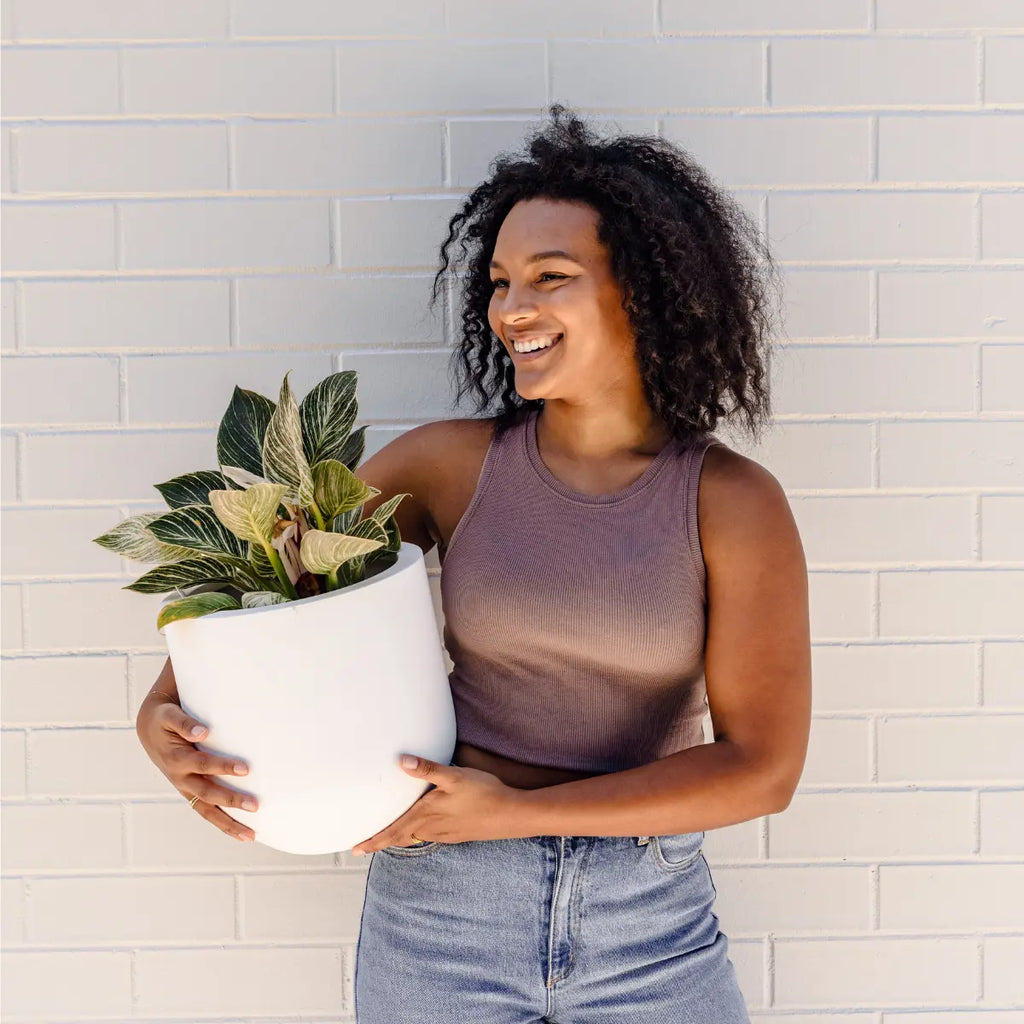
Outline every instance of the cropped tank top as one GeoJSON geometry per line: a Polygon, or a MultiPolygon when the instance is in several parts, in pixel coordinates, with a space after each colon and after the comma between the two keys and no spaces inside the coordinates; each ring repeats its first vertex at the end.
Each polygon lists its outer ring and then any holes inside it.
{"type": "Polygon", "coordinates": [[[451,537],[442,566],[440,583],[445,642],[453,667],[449,679],[456,715],[458,740],[524,763],[600,774],[628,769],[704,742],[701,724],[707,706],[704,670],[706,623],[706,573],[698,536],[697,491],[704,451],[721,440],[701,433],[688,443],[672,438],[634,483],[614,494],[590,495],[574,490],[555,477],[540,457],[536,434],[537,410],[531,410],[499,437],[492,436],[472,498],[451,537]]]}

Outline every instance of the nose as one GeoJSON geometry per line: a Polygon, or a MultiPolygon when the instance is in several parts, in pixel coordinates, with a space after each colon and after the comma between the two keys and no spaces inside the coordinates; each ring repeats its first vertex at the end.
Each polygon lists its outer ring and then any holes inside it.
{"type": "Polygon", "coordinates": [[[530,296],[528,291],[515,290],[510,284],[507,290],[503,300],[499,300],[498,316],[503,324],[514,324],[525,320],[529,320],[536,316],[537,306],[530,296]]]}

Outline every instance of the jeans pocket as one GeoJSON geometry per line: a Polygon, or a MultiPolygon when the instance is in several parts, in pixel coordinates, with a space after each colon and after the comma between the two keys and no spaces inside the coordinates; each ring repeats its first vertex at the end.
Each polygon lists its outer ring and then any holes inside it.
{"type": "Polygon", "coordinates": [[[655,862],[660,869],[671,872],[680,871],[694,864],[702,855],[702,845],[705,833],[701,831],[696,833],[685,833],[656,836],[651,837],[651,845],[653,849],[655,862]]]}
{"type": "Polygon", "coordinates": [[[419,856],[433,851],[443,844],[438,841],[420,841],[407,847],[399,846],[390,846],[383,848],[382,852],[398,856],[419,856]]]}

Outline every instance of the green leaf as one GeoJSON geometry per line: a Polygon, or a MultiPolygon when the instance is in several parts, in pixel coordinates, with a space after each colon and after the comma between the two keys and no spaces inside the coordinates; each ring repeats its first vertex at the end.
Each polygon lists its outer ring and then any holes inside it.
{"type": "Polygon", "coordinates": [[[218,611],[238,609],[242,607],[234,597],[218,592],[211,592],[189,596],[163,606],[158,615],[157,626],[160,631],[171,622],[197,617],[218,611]]]}
{"type": "Polygon", "coordinates": [[[310,466],[327,459],[343,461],[340,457],[344,450],[356,418],[358,409],[356,394],[357,372],[350,370],[343,370],[326,378],[314,387],[303,400],[299,409],[304,453],[310,466]]]}
{"type": "Polygon", "coordinates": [[[343,463],[354,472],[364,455],[366,424],[351,433],[341,452],[336,455],[337,460],[343,463]]]}
{"type": "Polygon", "coordinates": [[[302,535],[300,553],[302,562],[308,571],[315,573],[327,573],[334,572],[338,566],[352,558],[367,554],[383,546],[383,540],[370,540],[359,537],[329,533],[317,530],[310,530],[302,535]]]}
{"type": "Polygon", "coordinates": [[[164,563],[194,557],[194,549],[163,543],[148,529],[149,524],[167,514],[159,511],[135,515],[124,520],[110,531],[94,539],[95,543],[135,561],[146,563],[164,563]]]}
{"type": "Polygon", "coordinates": [[[124,589],[147,594],[162,593],[195,585],[218,582],[231,583],[244,590],[257,591],[265,588],[255,576],[245,560],[228,556],[203,555],[153,568],[124,589]]]}
{"type": "Polygon", "coordinates": [[[280,593],[268,591],[257,591],[259,592],[246,593],[242,595],[241,602],[243,608],[262,607],[285,603],[289,603],[289,599],[280,593]]]}
{"type": "Polygon", "coordinates": [[[358,477],[342,462],[335,460],[325,460],[313,466],[314,499],[325,519],[359,507],[372,497],[378,495],[380,491],[368,485],[358,477]]]}
{"type": "Polygon", "coordinates": [[[355,524],[360,521],[360,517],[361,509],[358,507],[335,516],[330,523],[330,532],[339,533],[348,533],[355,524]]]}
{"type": "MultiPolygon", "coordinates": [[[[208,504],[187,505],[164,513],[150,523],[148,529],[162,542],[214,554],[226,554],[244,558],[248,555],[244,542],[224,525],[215,514],[212,506],[208,504]]],[[[226,493],[214,490],[210,494],[226,493]]]]}
{"type": "Polygon", "coordinates": [[[365,539],[379,541],[381,545],[385,545],[388,540],[387,528],[371,516],[363,519],[358,522],[355,527],[348,531],[348,535],[365,539]]]}
{"type": "Polygon", "coordinates": [[[402,493],[394,496],[376,508],[371,514],[371,518],[385,526],[388,520],[393,515],[401,501],[406,497],[412,497],[411,493],[402,493]]]}
{"type": "Polygon", "coordinates": [[[249,472],[241,468],[227,465],[221,466],[221,472],[225,480],[237,485],[241,489],[245,489],[257,483],[265,483],[269,482],[265,478],[249,472]]]}
{"type": "Polygon", "coordinates": [[[265,476],[262,459],[264,437],[275,409],[274,403],[262,395],[236,386],[230,403],[220,424],[217,437],[217,458],[219,464],[237,467],[258,476],[265,476]]]}
{"type": "Polygon", "coordinates": [[[313,483],[312,472],[304,454],[301,425],[298,408],[291,393],[286,373],[281,389],[278,404],[268,424],[263,444],[263,474],[267,479],[287,486],[289,495],[296,499],[298,504],[305,508],[309,507],[313,499],[313,483]]]}
{"type": "Polygon", "coordinates": [[[222,524],[235,535],[256,545],[270,540],[277,517],[277,508],[287,488],[282,484],[267,483],[254,485],[245,490],[235,491],[212,491],[210,495],[213,511],[222,524]]]}
{"type": "Polygon", "coordinates": [[[193,504],[209,504],[208,496],[209,490],[225,488],[225,481],[218,471],[200,471],[176,477],[155,486],[171,509],[193,504]]]}

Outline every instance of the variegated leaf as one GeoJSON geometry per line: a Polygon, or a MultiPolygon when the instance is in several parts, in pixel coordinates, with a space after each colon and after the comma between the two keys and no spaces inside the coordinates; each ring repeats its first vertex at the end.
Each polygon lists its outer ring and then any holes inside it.
{"type": "Polygon", "coordinates": [[[153,568],[124,589],[147,594],[162,593],[199,584],[222,582],[236,584],[243,590],[262,590],[263,586],[252,573],[247,562],[242,559],[221,555],[203,555],[153,568]]]}
{"type": "Polygon", "coordinates": [[[236,610],[242,607],[234,597],[220,592],[212,592],[192,595],[164,605],[158,615],[157,626],[160,631],[169,623],[184,619],[193,618],[223,610],[236,610]]]}
{"type": "Polygon", "coordinates": [[[274,403],[263,395],[235,387],[230,404],[219,426],[217,438],[217,458],[219,464],[236,467],[257,475],[264,475],[263,459],[263,444],[266,431],[275,409],[274,403]]]}
{"type": "Polygon", "coordinates": [[[365,435],[367,427],[364,425],[352,431],[341,452],[336,455],[337,460],[345,464],[350,470],[355,471],[363,457],[365,449],[365,435]]]}
{"type": "Polygon", "coordinates": [[[309,507],[313,497],[313,482],[312,473],[303,450],[302,432],[298,409],[290,390],[287,373],[282,384],[278,403],[267,427],[263,445],[263,472],[267,479],[287,486],[287,493],[296,499],[301,507],[309,507]]]}
{"type": "Polygon", "coordinates": [[[325,460],[313,466],[314,499],[324,518],[332,518],[341,513],[359,507],[372,497],[378,495],[380,491],[365,483],[340,461],[334,460],[325,460]]]}
{"type": "Polygon", "coordinates": [[[371,514],[371,518],[385,526],[388,519],[393,515],[401,501],[406,497],[412,497],[411,493],[402,493],[394,496],[383,503],[374,510],[371,514]]]}
{"type": "Polygon", "coordinates": [[[289,603],[289,599],[280,593],[268,591],[257,591],[259,592],[245,593],[241,595],[241,603],[243,608],[264,607],[278,604],[289,603]]]}
{"type": "Polygon", "coordinates": [[[284,524],[279,520],[275,527],[271,542],[272,547],[278,552],[290,581],[294,585],[304,571],[300,558],[299,543],[297,539],[298,533],[298,523],[294,521],[284,524]]]}
{"type": "Polygon", "coordinates": [[[347,535],[378,541],[383,545],[387,544],[388,536],[385,526],[371,516],[361,520],[349,531],[347,535]]]}
{"type": "Polygon", "coordinates": [[[257,545],[270,538],[277,519],[277,509],[286,490],[283,484],[268,483],[254,485],[245,490],[237,491],[211,491],[210,497],[213,510],[220,522],[234,534],[257,545]]]}
{"type": "Polygon", "coordinates": [[[209,490],[225,488],[224,478],[216,471],[199,471],[176,477],[163,483],[155,485],[170,508],[177,508],[192,504],[209,504],[208,496],[209,490]]]}
{"type": "Polygon", "coordinates": [[[329,527],[329,532],[340,533],[348,533],[360,519],[360,515],[361,509],[357,507],[348,511],[335,516],[332,520],[329,527]]]}
{"type": "Polygon", "coordinates": [[[148,525],[166,513],[158,511],[135,515],[124,520],[110,531],[94,539],[97,544],[116,552],[134,561],[145,563],[164,563],[194,557],[195,551],[189,548],[163,543],[148,529],[148,525]]]}
{"type": "Polygon", "coordinates": [[[327,377],[313,388],[304,398],[299,408],[304,452],[310,466],[327,459],[337,460],[344,450],[356,418],[358,410],[356,395],[357,373],[351,370],[344,370],[327,377]]]}
{"type": "Polygon", "coordinates": [[[331,573],[350,558],[370,553],[383,546],[382,541],[324,532],[317,530],[310,530],[303,535],[301,543],[301,560],[308,571],[315,573],[331,573]]]}
{"type": "Polygon", "coordinates": [[[269,482],[263,477],[234,466],[225,465],[221,467],[221,472],[224,478],[238,485],[241,489],[245,489],[256,484],[269,482]]]}
{"type": "MultiPolygon", "coordinates": [[[[149,530],[162,542],[214,554],[224,553],[242,558],[248,555],[244,540],[223,525],[210,504],[196,504],[181,507],[162,514],[148,525],[149,530]]],[[[213,490],[211,495],[225,492],[213,490]]]]}

